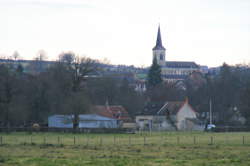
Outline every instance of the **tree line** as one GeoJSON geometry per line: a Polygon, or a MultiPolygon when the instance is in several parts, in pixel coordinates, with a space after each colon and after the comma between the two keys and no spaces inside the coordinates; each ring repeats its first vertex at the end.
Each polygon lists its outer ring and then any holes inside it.
{"type": "Polygon", "coordinates": [[[122,105],[129,113],[133,117],[138,114],[149,104],[153,102],[162,103],[169,101],[182,101],[188,97],[189,102],[198,113],[200,118],[206,121],[208,120],[209,102],[211,99],[214,119],[214,124],[229,125],[243,125],[241,117],[245,120],[245,125],[250,125],[250,70],[248,66],[230,66],[224,63],[218,74],[209,74],[193,73],[185,80],[181,82],[166,82],[161,77],[160,67],[154,62],[148,72],[147,85],[147,91],[143,93],[136,92],[134,86],[135,82],[129,80],[127,76],[121,77],[116,77],[112,75],[99,75],[96,73],[102,73],[101,62],[85,57],[81,57],[70,52],[61,54],[56,62],[41,70],[42,66],[42,58],[38,58],[36,63],[32,63],[30,67],[34,72],[29,73],[24,72],[24,68],[20,63],[16,68],[12,63],[0,64],[0,127],[25,126],[29,126],[36,122],[42,125],[47,125],[48,116],[56,114],[75,115],[72,120],[74,128],[76,128],[79,120],[79,114],[89,113],[93,105],[105,105],[106,101],[111,105],[122,105]]]}
{"type": "Polygon", "coordinates": [[[192,105],[196,106],[197,110],[203,111],[208,110],[209,106],[209,100],[211,100],[212,110],[214,114],[214,120],[217,124],[226,125],[250,125],[250,72],[250,67],[241,65],[234,66],[230,66],[224,63],[220,68],[220,72],[216,75],[212,75],[209,73],[204,76],[204,82],[201,86],[194,88],[190,82],[187,82],[187,96],[189,96],[192,105]]]}
{"type": "MultiPolygon", "coordinates": [[[[21,126],[29,126],[35,123],[39,123],[41,125],[46,125],[48,116],[56,114],[75,115],[72,120],[74,128],[76,128],[79,120],[79,114],[89,113],[93,105],[105,105],[106,101],[111,105],[123,105],[129,112],[132,115],[143,107],[144,96],[135,92],[133,87],[130,86],[127,79],[116,79],[110,75],[102,76],[96,76],[96,73],[101,72],[100,63],[102,62],[85,57],[78,56],[73,53],[64,53],[59,56],[58,60],[41,72],[24,72],[21,63],[16,68],[12,63],[0,65],[0,124],[2,127],[21,126]]],[[[31,63],[33,71],[40,68],[43,61],[40,59],[35,63],[31,63]]]]}

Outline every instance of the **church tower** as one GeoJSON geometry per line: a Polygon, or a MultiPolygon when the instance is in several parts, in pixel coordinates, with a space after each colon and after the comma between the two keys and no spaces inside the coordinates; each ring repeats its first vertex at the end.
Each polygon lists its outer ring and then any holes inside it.
{"type": "Polygon", "coordinates": [[[161,37],[160,27],[159,25],[158,30],[156,44],[154,48],[152,49],[153,51],[153,59],[156,58],[158,64],[163,67],[164,65],[165,67],[165,53],[166,49],[163,47],[161,37]]]}

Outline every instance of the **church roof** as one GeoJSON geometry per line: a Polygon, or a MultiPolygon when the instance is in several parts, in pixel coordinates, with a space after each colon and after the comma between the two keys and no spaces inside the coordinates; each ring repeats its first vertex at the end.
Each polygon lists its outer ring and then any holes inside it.
{"type": "Polygon", "coordinates": [[[186,75],[182,74],[184,75],[174,74],[166,74],[168,75],[163,75],[161,76],[165,79],[169,79],[182,80],[186,79],[188,76],[189,75],[186,75]]]}
{"type": "Polygon", "coordinates": [[[199,68],[199,66],[194,62],[180,61],[166,61],[166,63],[165,67],[170,68],[199,68]]]}
{"type": "Polygon", "coordinates": [[[161,37],[160,26],[158,28],[157,38],[155,48],[154,46],[153,50],[165,50],[164,46],[163,48],[161,37]]]}

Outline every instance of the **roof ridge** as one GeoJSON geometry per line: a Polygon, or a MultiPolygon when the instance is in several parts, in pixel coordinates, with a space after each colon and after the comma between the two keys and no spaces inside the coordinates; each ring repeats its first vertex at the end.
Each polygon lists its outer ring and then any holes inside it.
{"type": "Polygon", "coordinates": [[[187,63],[196,63],[193,61],[166,61],[166,63],[169,62],[179,62],[184,63],[182,62],[187,63]]]}

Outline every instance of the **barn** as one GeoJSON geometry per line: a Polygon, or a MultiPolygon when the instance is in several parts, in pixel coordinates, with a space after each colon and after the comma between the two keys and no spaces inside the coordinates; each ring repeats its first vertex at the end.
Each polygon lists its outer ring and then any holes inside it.
{"type": "Polygon", "coordinates": [[[71,115],[51,115],[53,116],[49,116],[48,119],[48,127],[59,128],[73,128],[73,125],[72,120],[73,116],[71,115]]]}
{"type": "MultiPolygon", "coordinates": [[[[83,115],[79,115],[79,128],[119,128],[121,124],[120,120],[115,119],[102,116],[95,114],[81,114],[83,115]]],[[[48,118],[48,127],[55,128],[73,128],[73,122],[72,124],[73,115],[53,115],[48,118]]]]}
{"type": "Polygon", "coordinates": [[[116,119],[106,117],[95,114],[87,114],[83,115],[80,115],[79,118],[79,128],[119,128],[121,123],[121,121],[116,119]]]}
{"type": "MultiPolygon", "coordinates": [[[[79,115],[79,128],[118,128],[122,127],[124,123],[133,121],[132,120],[123,106],[117,105],[110,106],[108,105],[102,106],[104,105],[97,105],[99,106],[95,106],[91,109],[89,114],[83,114],[79,115]]],[[[73,125],[72,120],[74,116],[72,115],[53,115],[48,118],[48,127],[55,128],[73,128],[73,125]]]]}

